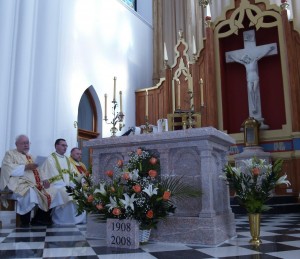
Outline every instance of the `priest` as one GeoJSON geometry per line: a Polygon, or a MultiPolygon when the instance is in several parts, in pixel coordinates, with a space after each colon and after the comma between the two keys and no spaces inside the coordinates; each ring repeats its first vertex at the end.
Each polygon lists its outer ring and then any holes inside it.
{"type": "Polygon", "coordinates": [[[66,190],[66,186],[70,186],[74,185],[72,179],[77,175],[76,170],[73,165],[65,154],[68,146],[65,139],[60,138],[55,141],[55,150],[46,160],[41,167],[41,177],[45,184],[58,190],[63,193],[62,197],[64,204],[60,206],[55,207],[52,212],[52,219],[55,224],[63,225],[68,224],[78,224],[86,222],[86,215],[84,214],[77,216],[77,205],[69,195],[66,190]]]}
{"type": "Polygon", "coordinates": [[[29,153],[30,145],[29,138],[25,135],[19,135],[15,140],[16,149],[7,151],[2,162],[0,182],[0,189],[4,191],[6,187],[13,192],[13,198],[17,200],[16,211],[20,216],[21,227],[29,227],[31,219],[31,211],[36,207],[38,208],[32,221],[32,225],[36,224],[43,225],[51,225],[50,209],[59,203],[55,202],[54,201],[58,190],[51,188],[45,189],[45,188],[41,180],[38,165],[34,162],[34,158],[29,153]]]}
{"type": "Polygon", "coordinates": [[[81,161],[82,153],[81,149],[75,147],[71,149],[70,156],[69,158],[71,163],[72,163],[78,175],[79,174],[87,174],[88,172],[88,171],[85,165],[81,161]]]}

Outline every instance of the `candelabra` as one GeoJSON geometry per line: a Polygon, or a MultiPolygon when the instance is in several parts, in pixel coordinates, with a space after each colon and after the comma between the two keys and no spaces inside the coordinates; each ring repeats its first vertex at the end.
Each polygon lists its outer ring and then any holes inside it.
{"type": "Polygon", "coordinates": [[[112,111],[113,118],[111,122],[106,122],[108,121],[107,116],[105,116],[104,120],[107,124],[111,124],[112,125],[112,129],[111,127],[110,131],[112,135],[111,137],[115,137],[118,130],[121,131],[121,129],[126,125],[122,123],[125,115],[124,114],[122,111],[117,112],[116,109],[118,105],[117,101],[115,99],[112,101],[113,107],[112,105],[113,113],[112,111]],[[119,124],[119,130],[116,126],[118,122],[119,124]]]}
{"type": "Polygon", "coordinates": [[[194,95],[193,91],[189,89],[187,93],[188,93],[189,97],[189,102],[190,106],[188,110],[185,111],[185,115],[183,116],[182,127],[184,129],[190,129],[194,127],[200,127],[201,119],[200,115],[202,114],[202,111],[204,107],[202,97],[201,98],[202,101],[201,102],[200,110],[199,112],[195,112],[194,109],[194,105],[193,101],[194,99],[194,95]]]}
{"type": "Polygon", "coordinates": [[[194,95],[193,91],[189,90],[188,91],[190,103],[190,108],[188,112],[187,125],[184,125],[185,127],[187,126],[189,129],[193,127],[194,123],[193,114],[194,108],[194,104],[192,102],[194,95]]]}

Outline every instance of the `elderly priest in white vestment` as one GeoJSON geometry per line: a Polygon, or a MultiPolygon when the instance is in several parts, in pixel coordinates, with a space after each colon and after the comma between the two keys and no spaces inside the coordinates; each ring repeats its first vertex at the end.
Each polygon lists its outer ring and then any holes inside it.
{"type": "Polygon", "coordinates": [[[67,145],[66,140],[62,139],[57,139],[55,142],[55,148],[56,152],[53,152],[46,160],[41,167],[41,174],[42,180],[51,186],[55,188],[64,192],[64,196],[67,200],[65,201],[64,205],[54,208],[52,212],[52,219],[55,224],[63,225],[66,224],[77,224],[86,223],[86,214],[84,213],[78,216],[77,216],[77,205],[69,195],[66,190],[66,186],[70,186],[74,185],[72,181],[72,177],[76,176],[76,170],[73,165],[70,161],[68,157],[64,155],[67,149],[67,145]]]}
{"type": "Polygon", "coordinates": [[[51,225],[52,223],[50,213],[52,207],[59,205],[59,201],[56,189],[51,188],[45,189],[41,180],[38,164],[34,163],[34,158],[29,153],[30,145],[29,138],[25,135],[19,135],[16,139],[16,149],[7,151],[2,162],[0,182],[0,189],[4,190],[7,188],[13,192],[13,198],[17,200],[16,211],[20,216],[21,227],[29,227],[31,218],[31,212],[37,205],[37,209],[34,217],[31,222],[32,225],[51,225]]]}

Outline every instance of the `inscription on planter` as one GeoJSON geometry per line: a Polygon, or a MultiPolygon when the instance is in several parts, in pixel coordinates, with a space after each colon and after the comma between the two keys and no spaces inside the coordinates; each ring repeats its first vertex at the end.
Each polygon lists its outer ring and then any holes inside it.
{"type": "Polygon", "coordinates": [[[139,248],[139,226],[137,222],[138,221],[123,219],[125,220],[111,219],[107,219],[107,246],[112,247],[135,249],[139,248]]]}

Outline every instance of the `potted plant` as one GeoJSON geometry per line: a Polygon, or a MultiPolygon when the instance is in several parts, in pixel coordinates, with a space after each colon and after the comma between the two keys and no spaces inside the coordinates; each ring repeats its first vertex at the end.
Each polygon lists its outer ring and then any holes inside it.
{"type": "MultiPolygon", "coordinates": [[[[139,148],[137,150],[129,153],[129,160],[126,164],[123,160],[117,160],[113,170],[106,171],[106,179],[95,184],[90,176],[75,180],[75,187],[68,190],[78,205],[78,213],[85,211],[98,214],[101,218],[130,219],[138,220],[141,232],[140,239],[144,236],[149,238],[150,230],[157,227],[157,223],[175,212],[177,199],[184,199],[188,197],[199,197],[201,193],[182,181],[182,177],[160,177],[160,165],[159,156],[150,151],[139,148]]],[[[146,238],[141,240],[143,242],[147,241],[146,238]]]]}
{"type": "Polygon", "coordinates": [[[270,209],[271,208],[265,204],[271,198],[272,192],[277,185],[283,184],[290,185],[286,175],[281,175],[283,160],[279,159],[275,161],[273,165],[265,160],[254,157],[253,158],[241,161],[239,166],[235,167],[227,164],[223,170],[224,174],[219,177],[226,181],[231,189],[235,191],[235,196],[238,200],[239,204],[246,209],[247,213],[249,214],[250,230],[252,236],[251,243],[256,244],[260,244],[259,235],[260,214],[270,209]],[[253,223],[256,223],[256,227],[252,227],[253,223]]]}

